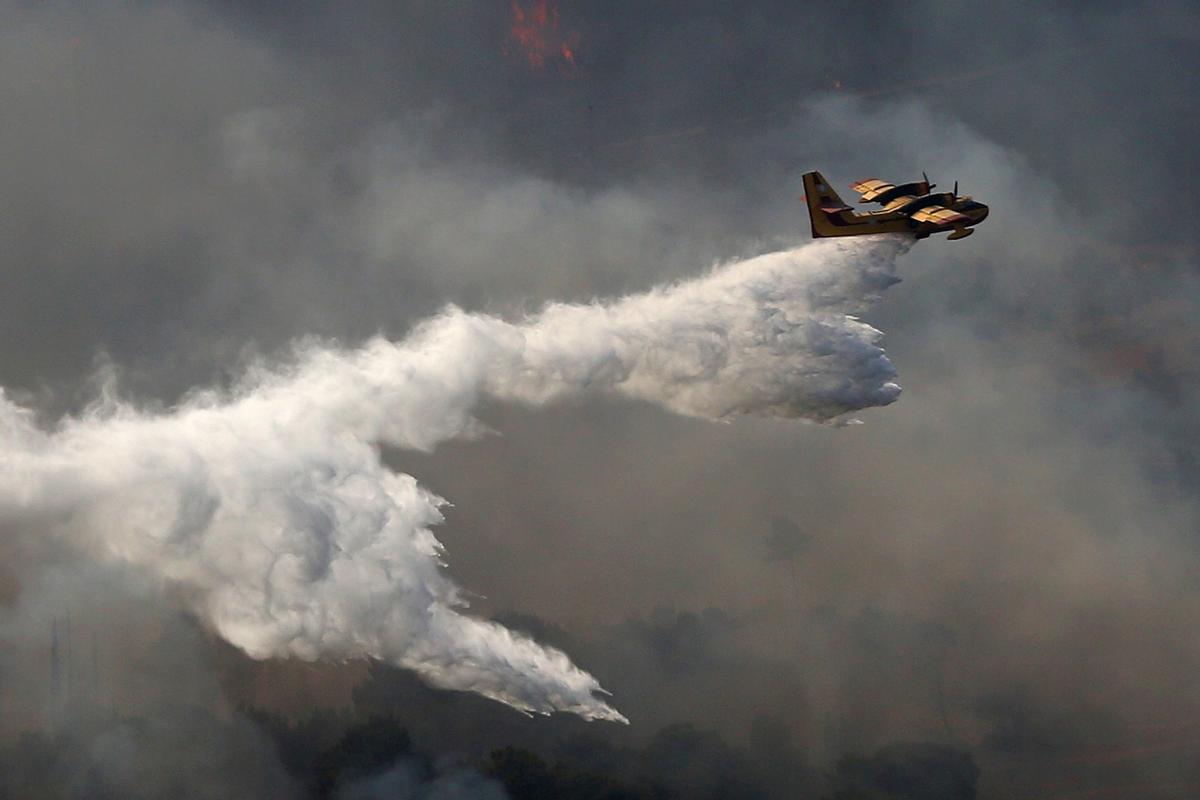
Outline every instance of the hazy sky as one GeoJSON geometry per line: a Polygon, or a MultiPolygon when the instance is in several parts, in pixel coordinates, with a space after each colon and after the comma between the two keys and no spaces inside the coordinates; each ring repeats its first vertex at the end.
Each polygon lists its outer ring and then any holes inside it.
{"type": "MultiPolygon", "coordinates": [[[[902,280],[867,315],[900,373],[901,399],[846,429],[751,418],[716,425],[600,395],[545,409],[489,403],[480,416],[498,435],[446,444],[429,454],[387,449],[385,459],[452,503],[439,530],[453,577],[474,593],[473,612],[545,622],[575,642],[562,645],[610,690],[633,724],[612,735],[637,744],[662,725],[688,720],[742,742],[756,717],[778,716],[816,760],[899,741],[942,741],[971,751],[982,766],[981,796],[1078,780],[1078,764],[1097,753],[1140,752],[1122,765],[1131,797],[1185,797],[1200,784],[1193,723],[1200,711],[1200,569],[1197,368],[1200,228],[1187,207],[1197,164],[1200,16],[1190,3],[869,4],[560,2],[540,60],[511,35],[511,4],[414,2],[3,3],[0,33],[0,242],[0,386],[50,426],[96,397],[99,372],[116,371],[122,396],[142,408],[168,408],[193,392],[232,383],[258,358],[271,363],[303,336],[355,346],[377,332],[395,339],[449,303],[514,319],[546,302],[622,295],[704,272],[716,263],[801,244],[809,238],[799,175],[818,168],[840,188],[858,178],[931,179],[991,205],[991,216],[967,241],[923,241],[899,261],[902,280]]],[[[203,635],[175,632],[170,586],[86,569],[78,555],[17,522],[4,523],[5,685],[42,693],[48,620],[73,609],[78,626],[102,642],[181,637],[200,663],[195,703],[222,706],[203,635]],[[111,618],[150,601],[137,615],[134,636],[111,618]]],[[[113,689],[141,680],[115,643],[101,656],[113,689]]],[[[362,674],[350,667],[329,685],[351,686],[362,674]]],[[[144,680],[170,688],[169,669],[144,680]]]]}

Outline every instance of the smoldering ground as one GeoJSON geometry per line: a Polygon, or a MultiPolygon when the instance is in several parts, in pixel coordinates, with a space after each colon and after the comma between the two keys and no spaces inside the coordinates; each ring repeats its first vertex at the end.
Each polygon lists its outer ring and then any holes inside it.
{"type": "MultiPolygon", "coordinates": [[[[50,421],[90,400],[95,354],[105,352],[138,405],[171,405],[190,390],[231,381],[260,354],[269,361],[300,335],[335,337],[352,346],[381,331],[394,339],[448,301],[509,317],[552,300],[626,294],[726,259],[775,249],[803,232],[797,174],[815,166],[836,181],[928,173],[992,205],[992,217],[967,242],[922,244],[899,264],[904,280],[870,314],[907,389],[903,399],[852,430],[831,431],[750,420],[715,428],[628,403],[594,398],[543,412],[493,404],[481,416],[500,436],[387,459],[454,503],[440,531],[456,581],[479,593],[477,614],[532,613],[571,633],[571,642],[534,629],[598,677],[635,724],[599,734],[639,753],[671,722],[694,722],[735,748],[774,741],[779,762],[836,778],[841,752],[875,753],[892,741],[932,741],[974,754],[981,793],[1084,794],[1101,784],[1126,797],[1186,796],[1194,785],[1194,539],[1195,225],[1176,213],[1175,178],[1194,170],[1195,15],[1187,6],[1034,8],[1024,15],[940,6],[932,12],[682,6],[595,8],[560,3],[560,24],[578,29],[577,73],[537,72],[503,54],[510,8],[386,7],[167,4],[99,10],[8,5],[1,90],[6,102],[4,185],[3,386],[50,421]],[[765,542],[779,516],[807,534],[805,548],[769,561],[765,542]]],[[[90,600],[60,604],[34,591],[47,565],[74,563],[31,530],[7,531],[5,582],[10,611],[31,622],[9,627],[4,676],[6,719],[39,726],[48,672],[49,621],[114,596],[80,578],[90,600]]],[[[410,699],[392,705],[426,752],[525,745],[554,763],[574,724],[555,718],[531,724],[465,698],[410,699]]],[[[127,627],[154,641],[157,622],[99,619],[103,688],[133,673],[112,641],[127,627]]],[[[240,692],[304,717],[312,692],[274,693],[232,680],[203,703],[215,708],[240,692]]],[[[323,702],[347,701],[362,666],[324,676],[323,702]]],[[[194,660],[201,675],[258,669],[203,658],[221,645],[200,637],[194,660]]],[[[174,682],[167,669],[140,680],[164,695],[174,682]]],[[[223,737],[185,733],[199,754],[223,737]]],[[[157,585],[134,592],[169,607],[157,585]]]]}

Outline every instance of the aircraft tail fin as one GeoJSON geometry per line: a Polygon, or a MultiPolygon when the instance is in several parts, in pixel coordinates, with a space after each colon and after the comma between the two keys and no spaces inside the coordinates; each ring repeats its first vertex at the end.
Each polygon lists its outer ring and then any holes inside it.
{"type": "Polygon", "coordinates": [[[850,206],[846,205],[828,181],[818,172],[813,171],[803,175],[805,198],[809,213],[813,238],[820,238],[831,235],[832,226],[829,220],[829,215],[851,210],[850,206]]]}

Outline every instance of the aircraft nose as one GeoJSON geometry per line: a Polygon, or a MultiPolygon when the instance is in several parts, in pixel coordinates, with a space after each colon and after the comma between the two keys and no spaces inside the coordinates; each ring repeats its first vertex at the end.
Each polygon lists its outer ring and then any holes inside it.
{"type": "Polygon", "coordinates": [[[981,204],[979,208],[975,210],[976,223],[981,222],[986,219],[989,213],[989,207],[985,205],[981,204]]]}

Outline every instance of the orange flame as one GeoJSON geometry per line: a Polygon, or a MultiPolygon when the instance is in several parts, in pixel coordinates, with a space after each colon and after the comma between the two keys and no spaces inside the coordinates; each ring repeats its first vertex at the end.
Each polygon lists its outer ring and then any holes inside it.
{"type": "Polygon", "coordinates": [[[575,69],[575,48],[578,42],[578,33],[560,33],[558,9],[547,0],[532,0],[527,9],[515,0],[511,0],[512,22],[509,32],[509,41],[518,47],[521,55],[532,67],[540,69],[550,62],[555,62],[562,71],[569,72],[575,69]]]}

